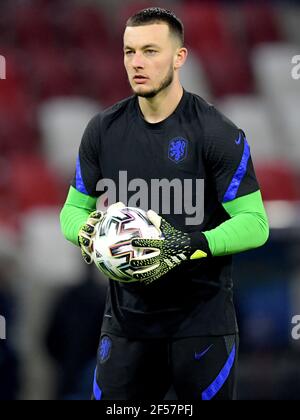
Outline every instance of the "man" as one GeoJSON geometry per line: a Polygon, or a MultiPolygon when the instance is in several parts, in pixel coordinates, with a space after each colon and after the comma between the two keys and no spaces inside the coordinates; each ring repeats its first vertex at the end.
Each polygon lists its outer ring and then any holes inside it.
{"type": "Polygon", "coordinates": [[[101,212],[94,212],[98,195],[97,182],[104,178],[112,179],[118,185],[120,171],[127,171],[128,181],[143,178],[150,187],[151,179],[184,180],[204,179],[204,219],[195,226],[186,223],[186,214],[180,214],[172,207],[170,213],[161,217],[151,210],[147,215],[164,236],[162,241],[133,240],[133,246],[157,250],[131,262],[137,283],[124,284],[111,280],[107,300],[94,383],[94,399],[103,399],[162,399],[172,383],[179,399],[234,399],[238,345],[238,330],[233,303],[231,270],[233,254],[263,245],[268,237],[268,223],[250,155],[250,150],[244,133],[200,97],[184,91],[179,79],[179,71],[186,61],[188,51],[184,47],[183,25],[173,13],[159,8],[150,8],[142,11],[128,20],[124,36],[124,63],[134,95],[96,116],[89,124],[84,134],[79,154],[76,173],[66,204],[61,215],[62,228],[66,238],[82,248],[84,259],[90,264],[94,227],[102,217],[101,212]]]}

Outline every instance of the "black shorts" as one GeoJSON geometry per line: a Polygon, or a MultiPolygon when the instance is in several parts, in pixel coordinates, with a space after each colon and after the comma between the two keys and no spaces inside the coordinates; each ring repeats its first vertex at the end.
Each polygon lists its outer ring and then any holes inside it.
{"type": "Polygon", "coordinates": [[[210,337],[194,337],[178,339],[154,339],[137,341],[108,334],[103,334],[100,341],[97,366],[95,373],[93,400],[135,400],[146,401],[163,400],[170,387],[173,386],[178,400],[231,400],[236,399],[236,374],[238,350],[238,335],[210,337]]]}

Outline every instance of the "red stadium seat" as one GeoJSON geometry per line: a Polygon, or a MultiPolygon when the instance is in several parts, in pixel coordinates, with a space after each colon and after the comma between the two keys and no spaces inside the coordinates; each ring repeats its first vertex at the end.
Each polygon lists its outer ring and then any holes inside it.
{"type": "Polygon", "coordinates": [[[106,49],[109,42],[109,36],[106,24],[106,21],[99,8],[87,5],[82,5],[71,8],[63,23],[66,36],[68,39],[71,46],[80,48],[84,48],[93,45],[101,50],[106,49]]]}
{"type": "Polygon", "coordinates": [[[299,180],[295,171],[291,168],[289,164],[281,161],[277,161],[273,162],[266,162],[260,165],[256,165],[256,173],[261,186],[263,196],[266,201],[279,200],[292,201],[296,201],[300,200],[300,189],[299,180]]]}
{"type": "Polygon", "coordinates": [[[45,49],[40,49],[35,51],[31,58],[31,79],[28,80],[31,82],[31,93],[41,100],[56,96],[62,96],[74,94],[77,86],[76,72],[71,63],[67,54],[54,49],[43,50],[45,49]]]}
{"type": "Polygon", "coordinates": [[[35,116],[36,105],[28,85],[24,69],[26,68],[26,57],[21,54],[17,54],[15,50],[5,50],[2,51],[6,58],[7,72],[7,76],[6,80],[0,82],[0,153],[5,155],[17,150],[31,150],[35,148],[38,140],[35,116]]]}
{"type": "Polygon", "coordinates": [[[221,47],[212,49],[208,47],[202,49],[200,56],[209,81],[211,86],[212,93],[217,97],[235,94],[248,94],[253,92],[253,79],[250,65],[248,62],[248,57],[233,47],[228,48],[228,47],[223,48],[221,47]]]}
{"type": "Polygon", "coordinates": [[[12,231],[17,231],[19,227],[19,216],[20,216],[16,211],[16,206],[14,202],[13,197],[9,196],[3,195],[0,192],[0,226],[2,226],[6,228],[7,229],[12,229],[12,231]]]}
{"type": "Polygon", "coordinates": [[[29,49],[38,47],[42,45],[44,49],[47,48],[55,43],[55,36],[50,16],[47,12],[48,8],[39,7],[36,5],[27,5],[15,7],[13,20],[15,31],[15,38],[16,46],[29,49]]]}
{"type": "Polygon", "coordinates": [[[0,185],[0,225],[8,227],[10,226],[17,227],[17,220],[18,216],[17,209],[17,202],[16,197],[12,194],[11,189],[10,179],[11,168],[9,164],[6,159],[5,160],[0,152],[0,166],[1,170],[0,185]]]}
{"type": "Polygon", "coordinates": [[[196,50],[201,51],[204,49],[211,49],[234,45],[234,38],[229,25],[228,22],[227,10],[219,5],[210,3],[200,3],[198,4],[188,4],[183,7],[180,15],[185,26],[185,30],[186,44],[196,50]]]}
{"type": "Polygon", "coordinates": [[[108,106],[132,94],[131,93],[127,79],[126,73],[123,62],[123,55],[122,48],[120,45],[119,48],[112,49],[111,53],[106,56],[104,61],[101,51],[97,49],[87,49],[81,52],[81,56],[77,58],[82,65],[80,66],[81,78],[81,83],[84,87],[83,93],[89,97],[95,99],[103,105],[108,106]]]}
{"type": "Polygon", "coordinates": [[[181,14],[185,28],[186,44],[191,47],[199,56],[202,62],[212,89],[212,93],[216,96],[221,96],[233,94],[244,94],[251,93],[253,89],[252,73],[247,52],[242,52],[240,39],[236,35],[236,30],[231,25],[232,17],[231,10],[224,6],[214,3],[189,3],[183,6],[181,14]]]}
{"type": "Polygon", "coordinates": [[[245,34],[246,41],[249,47],[251,48],[261,43],[277,42],[282,40],[282,35],[281,31],[278,17],[275,12],[272,6],[264,4],[258,4],[254,2],[247,2],[242,6],[242,10],[245,34]]]}
{"type": "Polygon", "coordinates": [[[3,2],[2,0],[1,4],[0,23],[0,33],[1,35],[0,40],[0,50],[2,50],[2,48],[1,47],[6,46],[12,46],[14,42],[14,34],[15,34],[13,22],[13,17],[12,8],[10,2],[3,2]]]}
{"type": "Polygon", "coordinates": [[[0,54],[5,57],[6,65],[6,77],[5,81],[0,81],[0,100],[5,102],[10,101],[14,101],[16,96],[20,96],[26,92],[27,78],[26,70],[27,66],[28,58],[22,51],[11,48],[6,46],[7,47],[0,47],[0,54]]]}
{"type": "Polygon", "coordinates": [[[62,205],[64,198],[64,192],[60,181],[57,177],[49,168],[44,160],[38,155],[27,153],[19,154],[10,159],[8,167],[8,183],[9,191],[13,198],[18,211],[26,211],[36,207],[62,205]]]}
{"type": "Polygon", "coordinates": [[[27,150],[25,151],[33,150],[38,146],[38,138],[35,115],[35,104],[30,101],[28,97],[20,94],[19,96],[15,96],[13,101],[9,101],[5,102],[0,100],[0,154],[7,155],[13,152],[27,150]]]}

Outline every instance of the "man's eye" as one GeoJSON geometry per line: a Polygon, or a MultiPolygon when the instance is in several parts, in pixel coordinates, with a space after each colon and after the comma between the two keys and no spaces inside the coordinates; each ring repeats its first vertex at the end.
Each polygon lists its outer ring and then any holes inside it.
{"type": "Polygon", "coordinates": [[[135,53],[132,51],[126,51],[125,54],[127,56],[133,55],[135,53]]]}
{"type": "Polygon", "coordinates": [[[158,51],[154,50],[146,50],[146,52],[145,50],[146,54],[151,55],[153,55],[158,51]]]}

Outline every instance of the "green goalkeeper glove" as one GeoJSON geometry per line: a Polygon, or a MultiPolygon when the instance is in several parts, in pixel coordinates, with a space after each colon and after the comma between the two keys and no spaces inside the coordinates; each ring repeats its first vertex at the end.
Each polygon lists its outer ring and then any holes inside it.
{"type": "Polygon", "coordinates": [[[132,239],[132,246],[136,248],[141,248],[152,252],[138,258],[131,259],[131,265],[135,270],[133,278],[147,284],[149,284],[158,279],[185,261],[205,258],[211,255],[208,243],[204,234],[200,232],[186,233],[176,229],[164,219],[150,209],[147,214],[149,219],[153,224],[162,234],[162,239],[155,240],[149,239],[132,239]]]}
{"type": "Polygon", "coordinates": [[[78,241],[81,248],[82,256],[85,262],[90,265],[93,261],[92,257],[93,247],[93,238],[95,234],[95,228],[97,224],[101,221],[104,215],[101,211],[94,211],[89,217],[86,223],[82,227],[79,233],[78,237],[78,241]]]}
{"type": "MultiPolygon", "coordinates": [[[[89,217],[86,223],[82,227],[79,232],[78,241],[81,248],[83,258],[85,262],[89,265],[93,263],[92,252],[93,254],[93,244],[94,238],[96,231],[95,229],[97,224],[101,222],[105,215],[106,214],[100,211],[94,211],[89,217]]],[[[114,208],[123,208],[126,206],[122,202],[118,202],[108,207],[107,211],[114,208]]]]}

